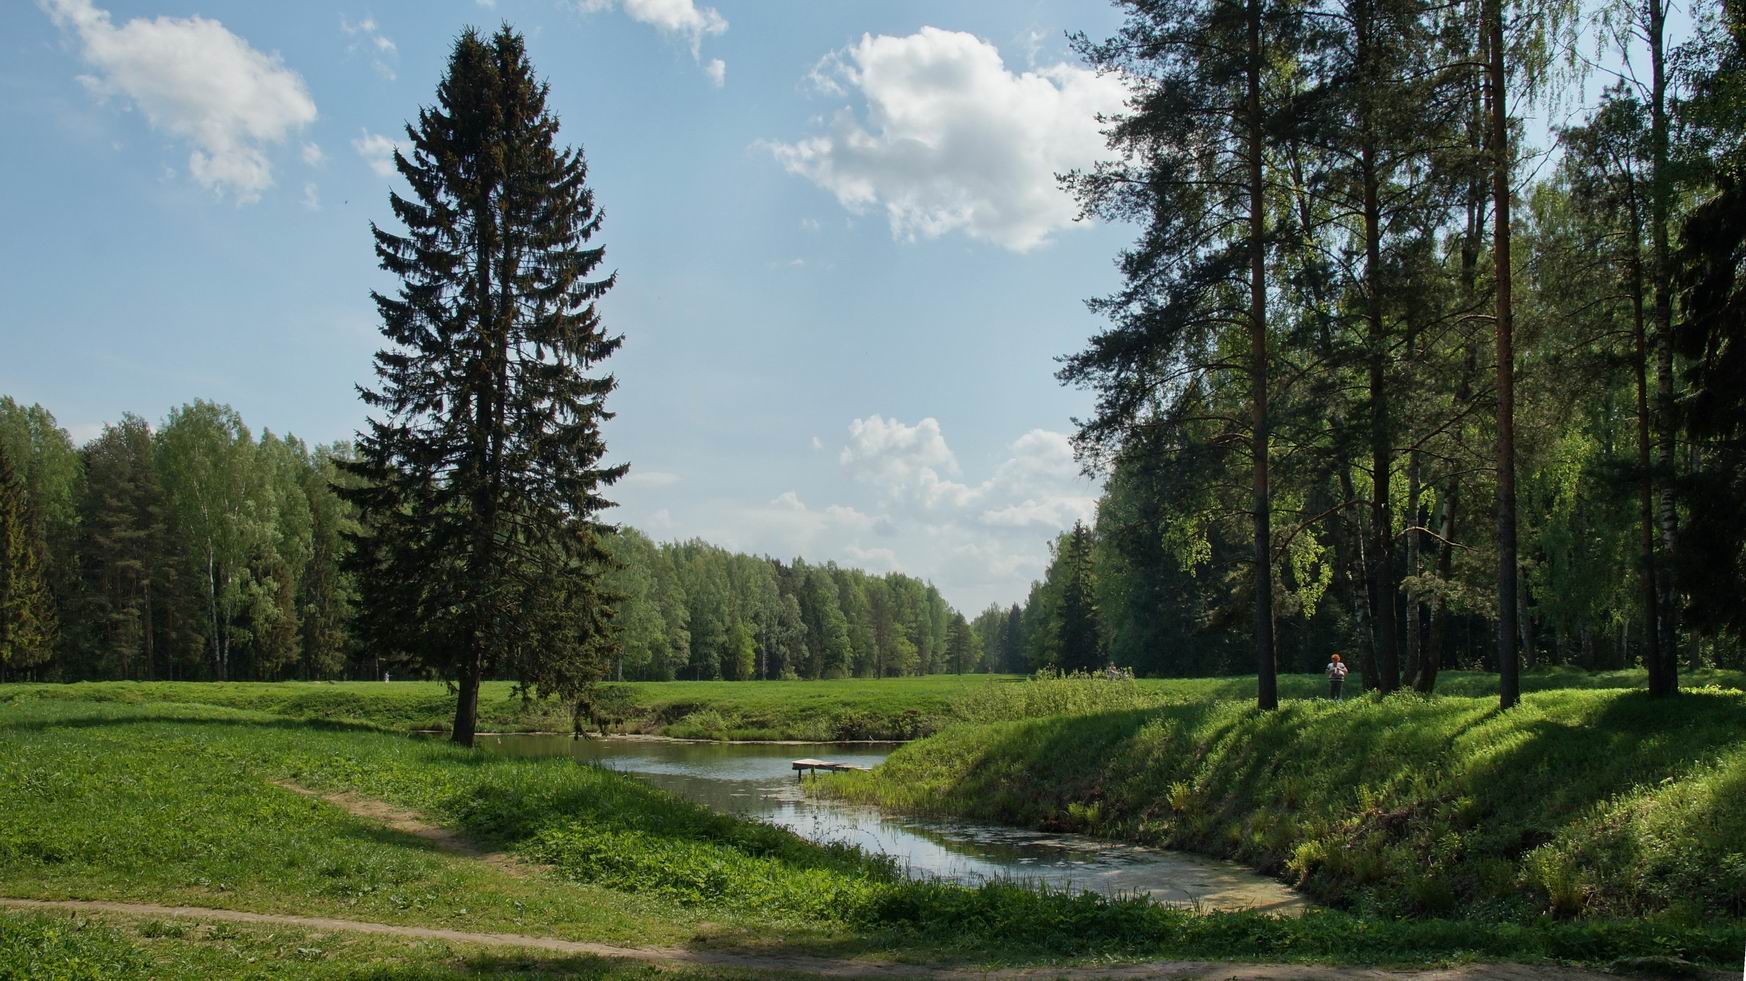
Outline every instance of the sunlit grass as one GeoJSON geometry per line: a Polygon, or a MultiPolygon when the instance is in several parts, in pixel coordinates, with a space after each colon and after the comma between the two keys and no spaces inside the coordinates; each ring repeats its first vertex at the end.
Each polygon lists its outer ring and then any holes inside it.
{"type": "MultiPolygon", "coordinates": [[[[1284,876],[1325,900],[1379,916],[1472,914],[1493,920],[1543,915],[1739,917],[1746,911],[1746,808],[1731,806],[1746,790],[1746,694],[1714,687],[1660,702],[1641,692],[1601,688],[1533,692],[1513,712],[1499,713],[1492,697],[1402,695],[1346,701],[1288,700],[1278,712],[1260,713],[1244,703],[1167,699],[1137,709],[1116,682],[1056,680],[1039,684],[1086,688],[1074,713],[953,728],[897,751],[874,773],[837,775],[822,784],[831,792],[913,813],[984,818],[1044,828],[1071,829],[1227,855],[1284,876]]],[[[1011,698],[1010,716],[1025,716],[1039,699],[1068,702],[1068,695],[984,694],[980,716],[999,717],[998,698],[1011,698]]]]}

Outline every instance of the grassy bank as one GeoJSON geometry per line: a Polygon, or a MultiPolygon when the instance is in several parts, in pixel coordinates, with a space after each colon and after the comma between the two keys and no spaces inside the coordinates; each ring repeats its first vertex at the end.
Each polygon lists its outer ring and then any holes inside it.
{"type": "MultiPolygon", "coordinates": [[[[1746,725],[1746,696],[1736,689],[1691,690],[1672,701],[1653,701],[1641,692],[1598,688],[1538,691],[1509,713],[1498,713],[1493,698],[1455,696],[1289,702],[1277,713],[1262,714],[1241,703],[1203,700],[955,727],[895,752],[877,771],[831,778],[833,792],[909,812],[977,817],[1045,828],[1077,830],[1233,857],[1297,883],[1319,898],[1371,916],[1467,916],[1514,923],[1538,917],[1661,917],[1669,922],[1741,924],[1746,906],[1746,725]]],[[[1011,698],[1010,715],[1031,714],[1032,702],[1069,699],[1036,693],[988,696],[981,715],[1001,714],[993,699],[1011,698]]],[[[1043,682],[1064,689],[1087,682],[1043,682]]]]}
{"type": "MultiPolygon", "coordinates": [[[[966,693],[1011,679],[971,675],[807,682],[671,682],[602,685],[592,713],[612,731],[705,739],[835,740],[865,739],[902,740],[927,735],[953,720],[952,703],[966,693]]],[[[288,718],[368,724],[390,729],[447,731],[453,720],[455,695],[441,682],[103,682],[56,685],[0,685],[0,706],[20,698],[143,705],[193,704],[261,711],[288,718]]],[[[538,731],[570,732],[573,724],[571,706],[552,701],[523,701],[510,682],[486,682],[479,700],[481,731],[521,732],[538,731]]]]}
{"type": "MultiPolygon", "coordinates": [[[[902,880],[887,862],[851,849],[818,847],[776,828],[717,815],[619,774],[555,759],[494,757],[377,731],[212,706],[150,705],[13,698],[0,715],[0,895],[50,899],[98,898],[316,915],[473,930],[516,932],[620,944],[769,948],[838,956],[900,956],[991,963],[1158,956],[1365,963],[1418,963],[1476,959],[1605,961],[1651,954],[1730,962],[1746,936],[1736,923],[1527,921],[1485,931],[1438,918],[1412,922],[1321,910],[1295,920],[1252,914],[1202,914],[1130,900],[1041,892],[1001,884],[975,889],[902,880]],[[274,785],[282,779],[323,791],[343,791],[420,810],[480,841],[549,867],[532,878],[453,854],[274,785]]],[[[200,931],[161,944],[124,931],[89,935],[94,949],[184,963],[200,931]]],[[[54,917],[4,914],[0,959],[23,944],[55,953],[68,935],[43,936],[54,917]]]]}

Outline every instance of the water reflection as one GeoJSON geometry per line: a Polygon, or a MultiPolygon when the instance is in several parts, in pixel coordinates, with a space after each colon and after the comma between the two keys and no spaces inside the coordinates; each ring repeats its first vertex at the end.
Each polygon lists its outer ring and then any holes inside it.
{"type": "Polygon", "coordinates": [[[718,811],[779,825],[816,842],[845,842],[890,857],[911,874],[971,884],[997,879],[1026,880],[1111,894],[1145,894],[1159,901],[1200,904],[1209,907],[1297,911],[1304,903],[1296,892],[1238,865],[1181,853],[1123,845],[1079,835],[1048,834],[990,824],[891,816],[876,809],[809,797],[789,766],[795,758],[813,757],[868,767],[879,764],[893,746],[877,744],[825,744],[803,745],[699,743],[633,739],[579,739],[549,735],[481,736],[480,745],[512,755],[565,755],[625,772],[718,811]]]}

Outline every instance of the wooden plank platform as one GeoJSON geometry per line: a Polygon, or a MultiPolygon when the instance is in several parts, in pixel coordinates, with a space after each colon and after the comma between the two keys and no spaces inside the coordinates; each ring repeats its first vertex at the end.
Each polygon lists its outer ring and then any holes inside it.
{"type": "Polygon", "coordinates": [[[797,774],[797,778],[804,776],[809,771],[843,772],[848,771],[866,771],[871,769],[867,767],[808,758],[792,761],[792,768],[797,774]]]}

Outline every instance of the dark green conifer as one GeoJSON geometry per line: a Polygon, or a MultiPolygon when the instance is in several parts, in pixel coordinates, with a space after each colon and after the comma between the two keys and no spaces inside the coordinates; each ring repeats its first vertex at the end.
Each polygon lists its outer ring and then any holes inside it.
{"type": "Polygon", "coordinates": [[[360,507],[367,531],[357,564],[370,641],[458,683],[459,697],[453,739],[472,744],[480,681],[493,674],[512,673],[533,691],[572,696],[598,673],[612,603],[601,586],[603,488],[622,477],[626,466],[603,466],[605,399],[616,385],[611,375],[589,373],[618,348],[622,338],[605,333],[595,306],[615,276],[593,277],[605,253],[590,243],[601,225],[581,150],[557,146],[558,122],[546,107],[547,86],[535,78],[522,38],[506,27],[487,38],[470,29],[457,40],[434,105],[406,129],[411,147],[394,159],[412,194],[389,197],[404,234],[373,227],[380,264],[401,281],[394,295],[374,294],[387,344],[376,358],[377,385],[362,392],[375,414],[349,468],[364,486],[347,492],[360,507]]]}
{"type": "Polygon", "coordinates": [[[53,654],[57,637],[57,621],[45,571],[41,541],[32,533],[32,521],[24,486],[10,463],[4,447],[0,445],[0,680],[20,677],[20,673],[44,664],[53,654]]]}

